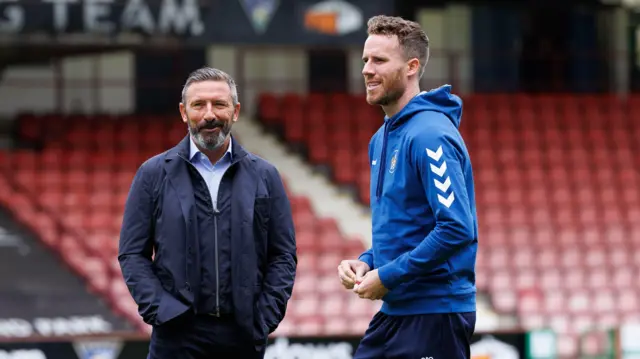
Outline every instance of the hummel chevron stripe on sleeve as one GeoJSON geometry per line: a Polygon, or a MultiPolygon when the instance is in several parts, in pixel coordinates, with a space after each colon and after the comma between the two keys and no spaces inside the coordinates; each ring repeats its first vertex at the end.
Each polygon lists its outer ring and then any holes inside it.
{"type": "Polygon", "coordinates": [[[463,163],[467,160],[456,144],[454,139],[446,135],[426,131],[413,139],[411,155],[411,161],[420,175],[428,203],[424,203],[432,212],[436,222],[435,226],[415,249],[402,255],[395,260],[379,268],[380,277],[387,289],[392,289],[401,283],[413,277],[426,274],[445,261],[461,247],[470,241],[474,241],[475,229],[472,211],[467,192],[467,187],[463,170],[463,163]]]}

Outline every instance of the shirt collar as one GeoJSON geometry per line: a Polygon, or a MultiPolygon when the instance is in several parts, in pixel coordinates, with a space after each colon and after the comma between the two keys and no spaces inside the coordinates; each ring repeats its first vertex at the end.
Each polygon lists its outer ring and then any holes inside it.
{"type": "MultiPolygon", "coordinates": [[[[198,153],[202,153],[199,149],[195,144],[191,136],[189,136],[190,144],[190,156],[189,158],[192,162],[198,153]]],[[[233,140],[231,137],[229,143],[227,150],[223,156],[223,158],[228,155],[230,158],[232,155],[232,144],[233,140]]]]}

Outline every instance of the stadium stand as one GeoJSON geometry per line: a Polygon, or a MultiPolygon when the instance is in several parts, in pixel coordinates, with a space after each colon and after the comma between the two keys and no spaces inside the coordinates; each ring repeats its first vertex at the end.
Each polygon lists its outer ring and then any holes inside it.
{"type": "MultiPolygon", "coordinates": [[[[74,273],[59,266],[28,228],[18,225],[11,214],[4,210],[0,210],[0,273],[11,273],[0,277],[0,318],[11,318],[15,322],[13,327],[4,322],[2,333],[6,336],[22,336],[34,330],[24,323],[32,323],[37,327],[35,333],[43,334],[49,331],[57,331],[66,334],[98,334],[114,331],[132,330],[125,320],[118,320],[107,306],[97,298],[84,290],[84,285],[74,273]],[[55,328],[46,324],[57,323],[55,328]],[[85,323],[74,327],[73,323],[85,323]]],[[[0,191],[5,195],[8,191],[4,182],[0,180],[0,191]]]]}
{"type": "MultiPolygon", "coordinates": [[[[627,101],[601,96],[555,95],[474,95],[465,98],[462,128],[474,165],[481,244],[477,266],[478,290],[489,294],[496,312],[517,315],[522,326],[529,329],[550,327],[562,335],[559,352],[569,356],[577,353],[578,337],[585,329],[604,328],[638,318],[640,285],[635,275],[640,262],[640,159],[638,155],[640,132],[640,98],[631,98],[627,101]]],[[[366,205],[369,201],[367,145],[370,136],[381,123],[381,116],[362,99],[347,95],[311,95],[307,96],[262,94],[259,104],[259,118],[265,126],[277,128],[284,140],[305,148],[307,158],[311,163],[330,167],[331,177],[337,185],[356,187],[359,201],[366,205]]]]}
{"type": "MultiPolygon", "coordinates": [[[[100,296],[108,302],[115,313],[125,318],[142,331],[149,331],[148,326],[143,323],[123,281],[117,261],[117,243],[124,205],[131,181],[137,168],[144,160],[173,146],[187,133],[184,125],[173,116],[169,118],[154,116],[135,118],[128,116],[94,119],[81,116],[40,116],[24,115],[17,123],[17,136],[27,148],[4,154],[5,174],[12,185],[1,199],[20,218],[31,225],[45,244],[62,258],[87,283],[87,290],[100,296]],[[14,196],[12,191],[19,191],[24,196],[14,196]]],[[[278,334],[293,335],[314,335],[359,334],[363,332],[375,310],[375,306],[367,306],[343,289],[334,274],[340,259],[356,256],[364,250],[363,242],[346,240],[332,218],[319,218],[311,207],[308,199],[302,196],[290,196],[296,228],[299,259],[298,275],[287,317],[278,330],[278,334]]]]}
{"type": "MultiPolygon", "coordinates": [[[[625,101],[605,97],[493,95],[466,96],[462,129],[474,163],[482,247],[478,260],[478,289],[488,294],[497,313],[517,315],[522,326],[528,329],[550,327],[563,335],[559,350],[566,356],[576,352],[580,331],[637,319],[640,284],[634,275],[640,262],[640,183],[638,147],[640,113],[636,97],[625,101]]],[[[41,240],[86,282],[87,291],[103,298],[115,313],[128,320],[140,330],[147,332],[121,278],[115,255],[123,206],[134,171],[145,159],[172,146],[185,134],[184,125],[168,117],[105,117],[95,121],[82,116],[23,116],[19,119],[16,134],[23,149],[2,153],[3,173],[0,199],[16,218],[31,227],[41,240]]],[[[380,122],[377,110],[349,96],[287,96],[262,95],[259,118],[264,125],[280,129],[284,140],[304,150],[310,164],[328,167],[336,185],[355,188],[358,200],[365,206],[368,201],[367,141],[380,122]]],[[[342,258],[355,256],[365,248],[357,241],[347,241],[332,218],[318,218],[305,196],[291,196],[300,250],[299,273],[287,318],[275,334],[282,335],[326,335],[361,334],[374,311],[341,289],[335,278],[335,266],[342,258]]]]}
{"type": "Polygon", "coordinates": [[[333,94],[329,95],[311,94],[306,99],[293,94],[287,94],[280,97],[266,93],[260,96],[258,102],[258,116],[266,128],[275,129],[289,145],[305,147],[307,160],[313,165],[328,167],[332,170],[332,178],[337,184],[352,187],[357,190],[359,199],[364,203],[369,202],[369,187],[368,143],[372,135],[379,126],[379,122],[371,119],[379,119],[383,115],[380,109],[367,105],[361,96],[345,94],[333,94]]]}
{"type": "Polygon", "coordinates": [[[0,0],[0,274],[0,358],[134,358],[146,356],[150,327],[143,323],[122,277],[116,254],[124,205],[135,171],[144,160],[173,146],[187,134],[176,110],[187,73],[205,64],[221,69],[234,77],[243,111],[233,133],[246,148],[276,165],[285,182],[293,208],[298,248],[298,270],[286,317],[273,335],[272,357],[349,358],[381,303],[361,300],[340,286],[335,270],[341,259],[357,257],[371,242],[368,142],[382,123],[383,110],[365,103],[362,53],[368,17],[391,13],[419,22],[430,39],[430,57],[420,88],[451,84],[454,93],[463,95],[462,131],[473,163],[480,234],[477,262],[478,314],[470,359],[496,359],[501,354],[526,359],[587,359],[640,358],[640,94],[640,0],[611,1],[499,2],[386,0],[302,1],[146,1],[0,0]],[[101,317],[92,328],[68,322],[49,335],[19,336],[16,318],[33,326],[37,318],[101,317]],[[98,332],[110,332],[79,338],[83,331],[98,332]]]}

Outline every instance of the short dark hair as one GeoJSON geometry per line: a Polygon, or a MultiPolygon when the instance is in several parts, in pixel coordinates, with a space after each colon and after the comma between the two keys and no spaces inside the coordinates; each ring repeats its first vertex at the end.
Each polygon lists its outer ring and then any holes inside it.
{"type": "Polygon", "coordinates": [[[378,15],[370,18],[367,23],[367,35],[374,35],[397,36],[398,41],[404,52],[407,59],[416,58],[420,61],[421,69],[419,75],[420,79],[423,74],[429,58],[429,40],[425,32],[417,22],[406,20],[400,17],[382,15],[378,15]]]}
{"type": "Polygon", "coordinates": [[[236,83],[230,75],[223,71],[215,68],[207,67],[202,67],[190,73],[183,87],[181,98],[184,104],[186,101],[186,93],[189,86],[194,83],[208,81],[225,81],[229,86],[231,93],[232,102],[234,106],[238,103],[238,96],[236,83]]]}

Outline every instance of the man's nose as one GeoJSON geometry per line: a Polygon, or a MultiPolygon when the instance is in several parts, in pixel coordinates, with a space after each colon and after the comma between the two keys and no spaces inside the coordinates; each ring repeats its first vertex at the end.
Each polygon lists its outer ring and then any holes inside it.
{"type": "Polygon", "coordinates": [[[370,63],[365,63],[362,70],[362,75],[365,76],[370,76],[374,75],[374,73],[372,69],[371,65],[368,64],[370,63]]]}
{"type": "Polygon", "coordinates": [[[207,110],[203,118],[208,121],[214,120],[215,119],[215,115],[212,109],[214,109],[213,108],[212,104],[207,104],[207,110]]]}

